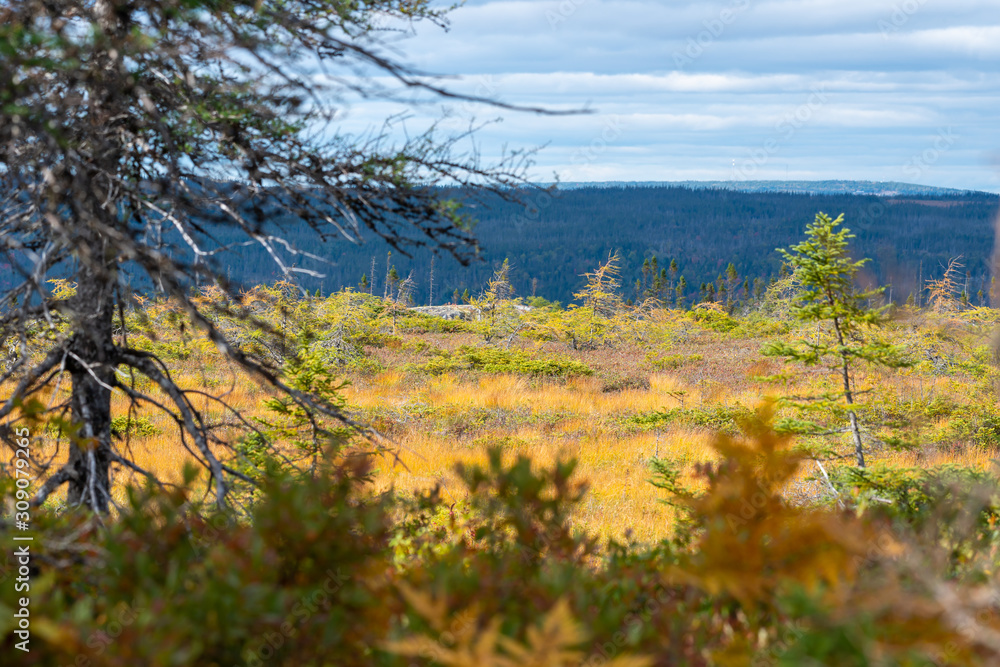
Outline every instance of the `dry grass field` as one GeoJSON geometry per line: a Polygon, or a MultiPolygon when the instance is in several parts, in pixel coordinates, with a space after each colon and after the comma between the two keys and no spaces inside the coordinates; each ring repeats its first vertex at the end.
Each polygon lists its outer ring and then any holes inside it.
{"type": "MultiPolygon", "coordinates": [[[[538,466],[564,456],[578,459],[578,474],[589,483],[589,495],[575,519],[578,526],[600,537],[650,542],[670,535],[674,511],[660,501],[665,494],[651,484],[650,460],[657,457],[681,468],[686,481],[694,466],[713,457],[710,442],[718,430],[737,433],[739,418],[769,398],[815,394],[830,388],[835,378],[825,369],[809,369],[762,356],[761,348],[769,339],[813,336],[816,332],[775,318],[718,316],[708,322],[679,311],[661,311],[605,345],[575,350],[559,337],[522,335],[501,343],[486,344],[474,323],[446,327],[423,318],[369,324],[383,335],[358,345],[359,356],[333,368],[348,384],[341,392],[352,415],[378,429],[395,453],[379,457],[375,489],[408,492],[440,485],[447,499],[461,501],[453,466],[461,461],[482,461],[493,446],[511,457],[527,453],[538,466]],[[524,353],[520,358],[576,362],[589,372],[553,375],[446,365],[473,350],[497,350],[496,354],[524,353]]],[[[909,368],[861,370],[856,381],[864,388],[862,417],[867,426],[869,466],[926,467],[951,464],[980,469],[991,467],[1000,441],[997,374],[988,357],[988,336],[995,323],[996,311],[980,309],[946,317],[906,310],[881,334],[902,345],[915,363],[909,368]]],[[[267,392],[251,378],[239,376],[210,349],[163,326],[149,341],[159,349],[183,349],[170,364],[184,385],[217,397],[249,418],[267,418],[267,392]]],[[[139,466],[175,482],[190,454],[181,443],[174,420],[147,405],[134,415],[142,427],[121,440],[139,466]]],[[[805,503],[830,501],[833,494],[814,463],[785,491],[791,501],[805,503]]],[[[853,464],[847,433],[819,438],[800,438],[800,444],[825,446],[826,469],[853,464]]],[[[219,425],[218,436],[235,443],[246,431],[220,403],[206,397],[195,405],[219,425]]],[[[48,438],[42,452],[54,462],[65,458],[65,447],[48,438]]],[[[119,469],[115,495],[119,500],[136,474],[119,469]]],[[[125,418],[130,406],[120,394],[114,401],[114,415],[125,418]]],[[[329,317],[338,312],[332,298],[318,308],[329,317]]],[[[42,402],[65,400],[65,386],[59,387],[60,396],[41,396],[42,402]]],[[[225,447],[218,447],[220,457],[233,457],[225,447]]],[[[155,387],[143,388],[157,398],[155,387]]]]}

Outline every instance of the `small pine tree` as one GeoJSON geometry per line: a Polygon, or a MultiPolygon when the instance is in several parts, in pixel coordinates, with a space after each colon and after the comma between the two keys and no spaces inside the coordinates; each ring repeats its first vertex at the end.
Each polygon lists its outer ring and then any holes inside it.
{"type": "Polygon", "coordinates": [[[725,282],[723,286],[725,289],[726,299],[725,304],[728,312],[732,314],[734,307],[734,303],[738,298],[737,289],[739,285],[739,275],[733,263],[729,263],[725,273],[725,282]]]}
{"type": "Polygon", "coordinates": [[[434,279],[435,257],[432,255],[430,262],[429,282],[428,293],[428,306],[433,306],[434,292],[434,279]]]}
{"type": "Polygon", "coordinates": [[[619,293],[620,285],[619,253],[615,251],[609,257],[606,263],[599,266],[594,272],[585,274],[588,282],[585,288],[573,296],[584,303],[582,307],[573,311],[583,315],[583,319],[573,334],[574,348],[581,344],[586,347],[596,347],[599,338],[602,343],[607,343],[607,336],[610,328],[609,324],[622,309],[624,305],[619,293]]]}
{"type": "MultiPolygon", "coordinates": [[[[411,272],[407,278],[400,281],[397,274],[393,286],[398,281],[398,287],[392,291],[386,305],[388,306],[387,311],[391,317],[392,325],[392,334],[396,335],[398,317],[404,314],[408,308],[412,306],[413,300],[413,295],[416,285],[411,272]]],[[[395,272],[394,266],[392,271],[395,272]]]]}
{"type": "Polygon", "coordinates": [[[963,266],[961,256],[951,259],[941,279],[927,281],[927,288],[929,293],[928,302],[933,311],[939,313],[951,313],[957,311],[964,302],[960,277],[960,270],[963,266]]]}
{"type": "Polygon", "coordinates": [[[517,333],[521,328],[521,323],[513,300],[514,294],[514,289],[510,281],[510,266],[509,259],[505,259],[501,266],[497,269],[489,282],[487,290],[477,299],[473,303],[481,314],[483,334],[486,342],[490,342],[494,340],[506,340],[508,345],[512,342],[517,333]]]}
{"type": "Polygon", "coordinates": [[[394,299],[396,294],[397,288],[400,283],[400,278],[395,266],[392,266],[387,274],[386,283],[386,296],[390,299],[394,299]]]}
{"type": "Polygon", "coordinates": [[[678,284],[675,290],[675,306],[680,309],[684,307],[685,298],[684,295],[687,288],[687,282],[685,277],[681,275],[678,281],[678,284]]]}
{"type": "Polygon", "coordinates": [[[862,469],[865,465],[863,443],[855,409],[853,372],[858,360],[893,368],[908,365],[899,348],[885,343],[865,340],[866,329],[883,324],[886,307],[871,309],[865,306],[871,298],[882,293],[884,288],[862,291],[856,289],[854,279],[858,271],[868,260],[852,261],[847,252],[848,239],[853,238],[847,228],[836,229],[843,221],[842,215],[835,220],[820,212],[806,230],[807,240],[791,248],[792,252],[779,249],[801,286],[798,295],[793,299],[791,312],[799,320],[818,323],[829,322],[833,331],[824,339],[794,343],[776,342],[765,347],[764,355],[779,356],[808,365],[827,364],[841,376],[843,390],[840,395],[846,403],[857,464],[862,469]]]}
{"type": "MultiPolygon", "coordinates": [[[[386,272],[383,298],[389,298],[391,294],[391,289],[389,284],[390,270],[390,265],[392,252],[388,250],[387,255],[386,268],[386,272]]],[[[398,273],[397,276],[398,279],[398,273]]]]}

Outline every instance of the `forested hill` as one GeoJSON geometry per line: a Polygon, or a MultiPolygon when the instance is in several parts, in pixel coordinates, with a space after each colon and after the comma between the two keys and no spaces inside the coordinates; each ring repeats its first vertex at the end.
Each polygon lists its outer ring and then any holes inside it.
{"type": "MultiPolygon", "coordinates": [[[[632,297],[644,260],[656,256],[662,270],[674,258],[688,285],[689,304],[703,282],[714,281],[731,261],[742,278],[772,278],[782,266],[776,250],[802,240],[805,226],[820,211],[846,217],[846,225],[856,233],[854,255],[872,257],[871,273],[880,283],[893,285],[893,298],[902,300],[916,285],[922,268],[922,278],[940,276],[948,259],[963,255],[973,299],[980,288],[988,294],[990,256],[993,245],[993,223],[1000,201],[997,195],[979,193],[954,196],[885,198],[872,196],[759,193],[673,187],[611,188],[594,187],[560,191],[554,196],[530,192],[522,205],[492,199],[467,211],[479,220],[474,230],[481,244],[483,261],[465,268],[444,255],[434,261],[434,304],[450,300],[455,289],[475,294],[485,286],[494,268],[505,258],[511,259],[513,284],[521,296],[537,295],[567,303],[585,282],[581,275],[592,270],[614,250],[620,251],[627,297],[632,297]]],[[[327,278],[308,282],[310,289],[321,287],[326,292],[345,286],[358,286],[363,274],[372,279],[371,264],[375,262],[373,291],[382,294],[387,270],[386,245],[375,239],[359,247],[346,243],[330,244],[321,251],[337,265],[323,268],[327,278]]],[[[250,285],[279,278],[264,251],[242,248],[240,256],[224,260],[232,278],[250,285]]],[[[411,273],[416,284],[415,303],[427,304],[430,269],[430,253],[418,253],[412,260],[394,252],[390,261],[402,279],[411,273]]]]}
{"type": "MultiPolygon", "coordinates": [[[[782,263],[776,250],[802,240],[805,227],[820,210],[834,216],[844,212],[847,226],[857,234],[853,249],[855,257],[872,257],[868,277],[892,286],[894,300],[905,300],[919,280],[940,276],[948,259],[963,255],[973,302],[979,290],[989,294],[989,259],[993,246],[993,223],[1000,201],[997,195],[983,193],[925,196],[814,195],[671,187],[618,187],[579,187],[554,193],[528,192],[520,205],[493,198],[465,209],[478,221],[474,231],[481,244],[483,261],[464,268],[444,254],[434,261],[434,304],[450,301],[455,290],[477,294],[504,258],[510,258],[513,284],[519,296],[535,295],[567,303],[586,281],[581,275],[592,270],[613,251],[620,251],[625,298],[632,298],[645,260],[655,257],[660,271],[675,259],[687,283],[687,304],[698,297],[699,285],[715,280],[732,262],[742,280],[777,276],[782,263]]],[[[283,232],[294,244],[335,261],[334,266],[311,266],[327,274],[324,279],[306,279],[306,287],[330,292],[345,286],[357,287],[366,274],[373,292],[382,295],[388,268],[394,266],[401,279],[411,274],[416,284],[414,303],[427,304],[431,269],[430,252],[419,252],[411,259],[394,252],[387,265],[387,245],[375,237],[359,247],[343,241],[318,247],[306,230],[292,228],[283,232]]],[[[219,257],[220,267],[235,282],[252,285],[280,279],[274,263],[258,245],[243,246],[219,257]]],[[[234,241],[223,232],[216,237],[223,243],[234,241]]],[[[133,288],[145,288],[136,278],[133,288]]],[[[0,275],[11,271],[0,265],[0,275]]]]}
{"type": "Polygon", "coordinates": [[[629,181],[587,182],[565,182],[558,184],[561,189],[572,189],[592,187],[681,187],[695,189],[723,189],[747,192],[769,192],[809,194],[845,194],[891,196],[952,196],[964,194],[968,191],[940,187],[890,181],[829,180],[823,181],[806,181],[784,180],[760,181],[729,180],[722,181],[633,182],[629,181]]]}

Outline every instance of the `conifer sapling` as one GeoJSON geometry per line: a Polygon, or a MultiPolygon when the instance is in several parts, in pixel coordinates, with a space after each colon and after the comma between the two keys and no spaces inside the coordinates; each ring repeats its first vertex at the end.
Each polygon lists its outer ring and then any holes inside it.
{"type": "Polygon", "coordinates": [[[908,364],[899,347],[870,339],[865,335],[872,328],[884,324],[887,307],[872,309],[866,305],[869,300],[883,292],[884,287],[860,292],[853,283],[857,272],[869,259],[854,261],[847,252],[848,240],[854,237],[847,228],[838,228],[843,221],[843,214],[835,220],[820,212],[806,230],[807,239],[788,250],[778,249],[800,284],[800,290],[792,303],[791,312],[796,319],[808,322],[826,322],[830,324],[829,334],[812,341],[801,340],[791,344],[783,341],[771,343],[763,349],[766,356],[778,356],[810,366],[826,365],[841,376],[843,391],[833,396],[845,400],[858,467],[865,467],[863,444],[855,408],[855,390],[853,374],[859,361],[890,367],[900,367],[908,364]]]}

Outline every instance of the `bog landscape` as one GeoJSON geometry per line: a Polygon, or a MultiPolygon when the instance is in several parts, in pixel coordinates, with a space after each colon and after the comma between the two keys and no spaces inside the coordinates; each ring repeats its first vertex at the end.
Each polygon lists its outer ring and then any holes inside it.
{"type": "Polygon", "coordinates": [[[636,3],[572,0],[557,5],[476,0],[456,9],[425,0],[0,2],[0,664],[90,667],[368,667],[981,666],[1000,662],[1000,197],[988,187],[995,108],[982,64],[996,58],[994,30],[921,1],[890,8],[839,3],[797,12],[789,3],[636,3]],[[670,43],[675,71],[646,63],[670,43]],[[951,71],[920,60],[947,49],[951,71]],[[508,146],[554,141],[554,154],[508,146]],[[403,57],[403,36],[415,42],[416,62],[403,57]],[[617,111],[596,115],[590,93],[617,111]],[[441,64],[465,78],[428,73],[441,64]]]}

